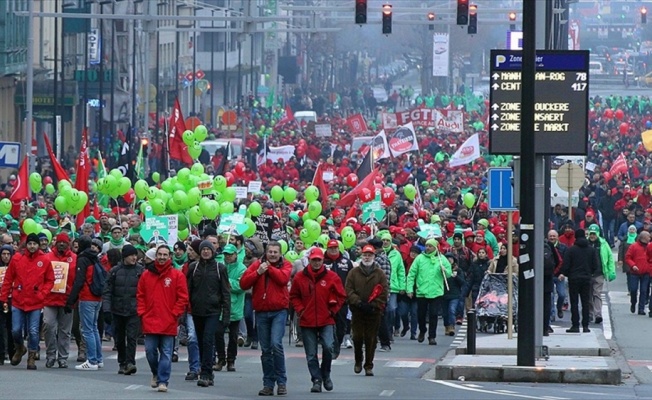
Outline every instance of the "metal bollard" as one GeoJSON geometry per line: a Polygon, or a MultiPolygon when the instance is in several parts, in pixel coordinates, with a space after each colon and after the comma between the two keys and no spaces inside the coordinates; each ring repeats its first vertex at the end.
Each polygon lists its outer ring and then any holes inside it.
{"type": "Polygon", "coordinates": [[[467,312],[467,347],[466,354],[472,355],[476,354],[476,314],[474,309],[472,309],[467,312]]]}

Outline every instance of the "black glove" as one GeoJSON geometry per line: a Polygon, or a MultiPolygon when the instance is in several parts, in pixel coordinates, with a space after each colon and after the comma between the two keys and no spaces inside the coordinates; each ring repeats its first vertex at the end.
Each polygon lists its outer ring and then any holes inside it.
{"type": "Polygon", "coordinates": [[[113,320],[113,316],[111,312],[104,312],[103,315],[105,325],[108,325],[112,324],[113,320]]]}
{"type": "Polygon", "coordinates": [[[74,311],[73,310],[69,305],[65,305],[67,306],[64,306],[64,313],[69,314],[70,314],[74,311]]]}
{"type": "Polygon", "coordinates": [[[363,301],[359,303],[358,306],[363,313],[368,314],[373,313],[374,309],[368,302],[363,301]]]}

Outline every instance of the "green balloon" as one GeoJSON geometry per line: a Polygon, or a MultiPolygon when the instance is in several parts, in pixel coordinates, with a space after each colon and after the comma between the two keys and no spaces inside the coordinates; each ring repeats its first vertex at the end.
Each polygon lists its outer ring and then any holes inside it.
{"type": "Polygon", "coordinates": [[[305,198],[308,203],[312,202],[318,199],[319,195],[319,189],[315,186],[310,185],[312,186],[307,187],[304,193],[305,198]]]}
{"type": "Polygon", "coordinates": [[[178,216],[178,229],[182,230],[183,229],[187,229],[188,227],[188,220],[185,215],[184,213],[179,213],[178,216]]]}
{"type": "Polygon", "coordinates": [[[177,172],[177,176],[176,177],[178,182],[185,184],[190,181],[189,180],[190,174],[191,174],[190,169],[186,168],[182,168],[177,172]]]}
{"type": "Polygon", "coordinates": [[[9,214],[12,208],[12,204],[10,199],[6,198],[5,198],[1,200],[0,201],[0,213],[4,215],[9,214]]]}
{"type": "Polygon", "coordinates": [[[117,192],[120,196],[122,196],[126,194],[131,188],[131,181],[128,177],[124,177],[119,180],[119,182],[117,192]]]}
{"type": "Polygon", "coordinates": [[[463,203],[466,207],[470,209],[474,206],[476,199],[474,195],[472,193],[468,192],[464,194],[463,199],[463,203]]]}
{"type": "MultiPolygon", "coordinates": [[[[119,181],[113,175],[109,175],[104,178],[104,183],[105,193],[108,194],[112,193],[117,187],[118,189],[119,181]]],[[[59,191],[61,194],[62,192],[61,187],[59,191]]]]}
{"type": "Polygon", "coordinates": [[[135,183],[134,187],[134,191],[139,199],[143,199],[146,198],[149,187],[148,183],[144,180],[139,180],[135,183]]]}
{"type": "Polygon", "coordinates": [[[227,185],[227,181],[225,177],[221,175],[219,175],[214,178],[213,182],[213,186],[217,191],[221,193],[226,187],[227,185]]]}
{"type": "Polygon", "coordinates": [[[57,185],[58,190],[60,191],[65,187],[71,188],[72,187],[71,183],[67,180],[60,180],[57,185]]]}
{"type": "Polygon", "coordinates": [[[214,220],[220,212],[220,207],[218,203],[214,200],[209,200],[208,204],[206,208],[206,213],[203,215],[210,220],[214,220]]]}
{"type": "Polygon", "coordinates": [[[283,199],[287,204],[291,204],[296,198],[297,196],[297,192],[294,188],[290,187],[286,187],[284,191],[283,199]]]}
{"type": "Polygon", "coordinates": [[[185,130],[182,135],[182,139],[184,143],[185,144],[190,147],[194,142],[195,141],[194,136],[194,132],[190,130],[185,130]]]}
{"type": "Polygon", "coordinates": [[[290,250],[286,252],[284,256],[288,261],[293,262],[299,259],[300,258],[299,254],[295,251],[294,250],[290,250]]]}
{"type": "Polygon", "coordinates": [[[206,138],[208,136],[208,132],[207,128],[203,125],[198,125],[194,130],[194,140],[198,141],[199,142],[203,142],[206,138]]]}
{"type": "Polygon", "coordinates": [[[202,198],[202,199],[199,203],[199,208],[201,212],[202,215],[205,216],[209,213],[210,203],[213,200],[206,198],[202,198]]]}
{"type": "Polygon", "coordinates": [[[310,236],[313,240],[313,241],[317,239],[321,233],[321,226],[316,221],[312,220],[307,220],[309,221],[305,221],[304,226],[310,235],[310,236]]]}
{"type": "Polygon", "coordinates": [[[191,173],[196,176],[202,176],[200,175],[204,174],[204,166],[200,163],[196,163],[192,165],[191,169],[191,173]]]}
{"type": "Polygon", "coordinates": [[[159,183],[160,181],[160,174],[159,172],[156,172],[152,173],[152,179],[155,183],[159,183]]]}
{"type": "Polygon", "coordinates": [[[112,169],[110,172],[110,176],[112,176],[117,180],[121,179],[123,176],[122,172],[119,169],[115,168],[117,169],[112,169]]]}
{"type": "Polygon", "coordinates": [[[329,243],[330,238],[328,235],[324,234],[320,234],[316,241],[316,242],[321,244],[324,249],[328,248],[327,247],[328,241],[329,243]]]}
{"type": "Polygon", "coordinates": [[[262,213],[262,207],[260,203],[256,201],[253,201],[248,207],[248,211],[250,212],[251,216],[256,217],[260,216],[262,213]]]}
{"type": "Polygon", "coordinates": [[[186,193],[182,191],[177,191],[173,193],[172,199],[174,203],[178,208],[179,209],[186,209],[188,205],[188,197],[186,193]]]}
{"type": "Polygon", "coordinates": [[[281,245],[281,254],[283,255],[287,253],[288,249],[288,245],[286,241],[281,239],[277,242],[281,245]]]}
{"type": "Polygon", "coordinates": [[[270,194],[274,202],[280,202],[283,200],[284,194],[283,188],[279,187],[281,186],[275,185],[277,186],[272,187],[270,194]]]}
{"type": "Polygon", "coordinates": [[[40,232],[43,232],[48,239],[49,244],[52,240],[52,233],[47,229],[41,229],[40,232]]]}
{"type": "Polygon", "coordinates": [[[190,146],[188,146],[188,152],[190,156],[191,156],[193,160],[197,160],[200,155],[202,151],[202,147],[200,143],[196,141],[190,146]]]}
{"type": "Polygon", "coordinates": [[[313,244],[314,243],[314,239],[312,238],[310,234],[306,228],[305,228],[301,230],[299,236],[306,246],[309,246],[313,244]]]}
{"type": "Polygon", "coordinates": [[[151,201],[152,199],[157,198],[159,192],[160,192],[158,188],[154,187],[149,187],[147,195],[147,199],[151,201]]]}
{"type": "Polygon", "coordinates": [[[346,226],[348,227],[343,228],[340,234],[341,236],[342,242],[345,248],[348,249],[354,246],[356,241],[356,236],[354,231],[352,227],[346,226]]]}
{"type": "Polygon", "coordinates": [[[169,193],[173,193],[174,191],[174,183],[169,179],[165,179],[160,185],[161,190],[162,190],[169,193]]]}
{"type": "Polygon", "coordinates": [[[142,214],[146,214],[147,208],[147,207],[151,207],[151,205],[148,201],[144,201],[140,204],[140,208],[139,208],[142,214]]]}
{"type": "Polygon", "coordinates": [[[194,206],[198,204],[202,196],[201,193],[200,189],[196,187],[190,189],[187,193],[188,203],[189,206],[194,206]]]}
{"type": "Polygon", "coordinates": [[[150,199],[150,203],[152,208],[153,213],[157,215],[161,215],[165,213],[166,205],[166,204],[162,199],[158,198],[150,199]]]}
{"type": "Polygon", "coordinates": [[[404,188],[404,193],[408,200],[412,201],[415,199],[417,191],[416,190],[415,186],[412,184],[407,184],[404,188]]]}
{"type": "Polygon", "coordinates": [[[32,191],[37,193],[41,191],[42,189],[42,179],[41,175],[37,172],[33,172],[29,177],[29,184],[32,191]]]}
{"type": "Polygon", "coordinates": [[[221,203],[220,208],[220,213],[223,214],[230,214],[234,212],[234,204],[231,202],[225,201],[221,203]]]}
{"type": "Polygon", "coordinates": [[[317,219],[320,215],[322,211],[322,206],[320,202],[315,200],[309,203],[308,210],[309,216],[313,219],[317,219]]]}
{"type": "Polygon", "coordinates": [[[202,220],[203,219],[202,212],[199,207],[200,206],[194,205],[196,206],[191,207],[188,212],[188,216],[189,222],[195,225],[199,224],[202,220]]]}
{"type": "Polygon", "coordinates": [[[187,239],[189,235],[189,231],[187,227],[184,229],[179,229],[178,232],[178,239],[182,241],[187,239]]]}
{"type": "Polygon", "coordinates": [[[236,197],[236,192],[234,188],[232,187],[227,187],[222,193],[222,201],[225,202],[231,202],[235,201],[236,197]]]}
{"type": "Polygon", "coordinates": [[[243,235],[248,238],[253,236],[257,230],[256,227],[255,223],[250,218],[246,218],[245,217],[244,222],[247,226],[247,230],[245,231],[243,235]]]}
{"type": "Polygon", "coordinates": [[[22,228],[24,233],[28,235],[32,233],[38,233],[38,225],[34,220],[30,218],[26,218],[23,222],[22,228]]]}

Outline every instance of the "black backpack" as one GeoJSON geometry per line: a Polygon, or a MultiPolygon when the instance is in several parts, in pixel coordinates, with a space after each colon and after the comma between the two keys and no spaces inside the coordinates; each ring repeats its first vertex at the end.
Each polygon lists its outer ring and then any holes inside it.
{"type": "Polygon", "coordinates": [[[91,282],[89,286],[90,293],[96,296],[102,296],[103,291],[107,281],[108,276],[108,272],[101,265],[97,260],[93,265],[93,273],[91,282]]]}

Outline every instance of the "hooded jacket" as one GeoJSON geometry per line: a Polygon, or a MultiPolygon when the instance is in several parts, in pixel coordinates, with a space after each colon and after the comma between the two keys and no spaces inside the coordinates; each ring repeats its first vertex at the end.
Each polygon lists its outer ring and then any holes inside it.
{"type": "Polygon", "coordinates": [[[252,263],[243,274],[240,280],[240,287],[244,290],[252,289],[252,304],[255,311],[278,311],[289,307],[289,296],[288,285],[292,270],[292,264],[288,261],[282,258],[275,264],[270,266],[264,274],[259,275],[257,271],[260,265],[264,261],[264,257],[252,263]]]}
{"type": "Polygon", "coordinates": [[[629,268],[630,274],[637,275],[645,275],[650,273],[652,269],[649,260],[652,259],[652,249],[649,244],[645,245],[641,244],[638,240],[636,242],[630,245],[625,254],[625,263],[629,268]],[[638,271],[634,271],[633,266],[638,267],[638,271]]]}
{"type": "Polygon", "coordinates": [[[103,306],[103,311],[112,313],[120,316],[133,316],[137,314],[137,303],[136,298],[138,283],[145,270],[144,266],[138,263],[130,266],[125,265],[121,262],[110,270],[106,285],[102,296],[103,306]]]}
{"type": "MultiPolygon", "coordinates": [[[[44,256],[54,272],[53,262],[68,263],[67,280],[65,286],[65,293],[60,293],[50,292],[46,297],[44,304],[46,306],[57,307],[61,307],[65,306],[68,296],[71,292],[75,280],[76,272],[77,255],[69,249],[63,254],[59,254],[59,251],[55,248],[44,256]]],[[[55,283],[62,278],[55,275],[55,283]]]]}
{"type": "Polygon", "coordinates": [[[445,288],[444,280],[452,276],[452,271],[450,262],[436,250],[429,254],[423,253],[418,256],[413,263],[408,274],[407,283],[408,293],[412,293],[412,289],[416,284],[416,297],[432,299],[443,296],[445,288]]]}
{"type": "Polygon", "coordinates": [[[67,306],[71,307],[78,301],[92,301],[99,302],[102,300],[101,296],[95,296],[90,291],[89,286],[92,282],[94,270],[93,266],[97,262],[99,262],[98,255],[91,247],[91,242],[84,237],[79,239],[79,248],[75,275],[75,279],[72,290],[66,304],[67,306]]]}
{"type": "Polygon", "coordinates": [[[390,293],[398,293],[406,290],[406,279],[404,262],[400,252],[392,246],[388,248],[383,248],[390,262],[391,266],[391,271],[389,287],[390,289],[390,293]]]}
{"type": "Polygon", "coordinates": [[[593,246],[598,252],[601,267],[594,274],[594,276],[603,276],[609,281],[613,281],[616,277],[615,268],[615,264],[613,254],[611,247],[605,239],[600,236],[599,235],[593,246]]]}
{"type": "Polygon", "coordinates": [[[188,304],[188,293],[186,279],[182,273],[172,267],[172,261],[168,260],[165,264],[154,263],[148,267],[139,280],[137,290],[137,313],[141,319],[142,333],[147,334],[177,336],[178,318],[184,314],[188,304]]]}
{"type": "Polygon", "coordinates": [[[591,281],[594,274],[600,267],[599,254],[594,248],[590,246],[586,238],[580,237],[575,240],[575,244],[568,249],[565,254],[561,273],[569,278],[569,282],[578,281],[591,281]]]}
{"type": "Polygon", "coordinates": [[[221,320],[230,322],[231,292],[228,273],[224,265],[217,262],[213,257],[207,260],[201,259],[189,268],[187,279],[188,290],[192,312],[193,315],[203,317],[215,315],[219,315],[221,320]]]}
{"type": "Polygon", "coordinates": [[[240,321],[244,316],[244,311],[245,291],[240,286],[240,279],[246,270],[244,264],[237,260],[235,263],[226,265],[230,286],[230,296],[231,300],[230,311],[230,321],[240,321]]]}
{"type": "Polygon", "coordinates": [[[7,302],[9,297],[12,296],[12,306],[23,311],[27,312],[44,308],[44,301],[54,285],[54,273],[45,256],[40,250],[36,250],[33,254],[15,254],[12,258],[7,269],[0,294],[0,301],[7,302]]]}
{"type": "Polygon", "coordinates": [[[326,269],[323,264],[319,270],[313,271],[311,267],[306,268],[295,276],[292,282],[290,294],[290,301],[294,309],[299,315],[299,325],[302,327],[317,328],[335,324],[334,317],[342,306],[346,298],[346,294],[340,278],[334,271],[326,269]]]}

